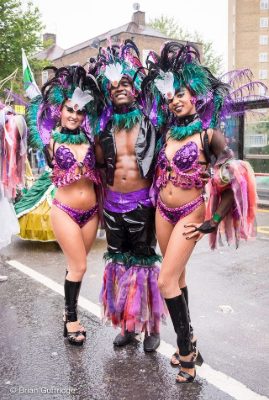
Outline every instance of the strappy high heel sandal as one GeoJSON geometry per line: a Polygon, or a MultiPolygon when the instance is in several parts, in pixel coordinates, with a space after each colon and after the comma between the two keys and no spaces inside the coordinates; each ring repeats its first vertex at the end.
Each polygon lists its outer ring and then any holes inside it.
{"type": "MultiPolygon", "coordinates": [[[[175,353],[172,354],[170,361],[171,366],[174,367],[180,367],[180,360],[179,349],[177,349],[175,353]]],[[[192,341],[193,347],[196,354],[197,344],[197,339],[193,340],[195,341],[192,341]]]]}
{"type": "MultiPolygon", "coordinates": [[[[66,320],[66,314],[64,310],[63,314],[64,330],[63,336],[66,337],[67,335],[66,320]]],[[[86,336],[87,332],[86,329],[80,324],[80,320],[78,320],[78,322],[80,326],[80,330],[81,334],[85,336],[86,338],[87,334],[86,336]]]]}
{"type": "Polygon", "coordinates": [[[203,359],[199,351],[197,353],[193,353],[192,359],[189,361],[185,361],[181,359],[180,360],[180,370],[176,378],[176,382],[179,383],[189,383],[193,382],[196,377],[196,372],[195,365],[201,366],[203,363],[203,359]],[[190,369],[194,369],[194,375],[192,375],[187,372],[182,370],[182,368],[190,369]],[[185,380],[181,380],[177,378],[180,377],[184,379],[185,380]]]}
{"type": "Polygon", "coordinates": [[[78,346],[82,346],[85,340],[85,337],[80,330],[76,331],[70,331],[69,333],[67,325],[70,324],[72,324],[72,322],[65,322],[64,327],[64,337],[66,337],[70,344],[78,346]],[[80,339],[78,338],[81,337],[80,339]]]}

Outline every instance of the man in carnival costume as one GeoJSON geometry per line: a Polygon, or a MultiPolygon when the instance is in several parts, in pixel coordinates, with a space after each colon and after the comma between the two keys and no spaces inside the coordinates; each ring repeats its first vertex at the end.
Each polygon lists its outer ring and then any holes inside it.
{"type": "Polygon", "coordinates": [[[164,304],[159,292],[157,284],[159,269],[156,263],[160,259],[155,250],[156,242],[154,220],[155,210],[149,197],[149,188],[152,181],[157,133],[149,118],[144,114],[145,106],[139,97],[142,81],[146,75],[140,61],[138,49],[132,41],[127,40],[123,45],[101,48],[96,62],[90,72],[96,76],[107,103],[100,118],[97,133],[97,158],[104,168],[105,181],[104,200],[104,218],[108,247],[104,257],[107,261],[104,274],[101,298],[103,305],[105,319],[111,320],[114,326],[121,326],[121,333],[117,335],[113,343],[117,346],[123,346],[132,341],[136,333],[145,332],[144,350],[149,352],[156,350],[160,343],[159,327],[161,319],[164,318],[164,304]]]}

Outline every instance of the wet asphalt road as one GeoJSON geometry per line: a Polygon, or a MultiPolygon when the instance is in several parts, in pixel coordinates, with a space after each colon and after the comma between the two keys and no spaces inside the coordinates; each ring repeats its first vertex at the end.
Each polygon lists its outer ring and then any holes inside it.
{"type": "MultiPolygon", "coordinates": [[[[156,400],[160,399],[201,399],[224,400],[234,398],[199,377],[192,385],[175,385],[176,370],[170,367],[168,358],[157,354],[144,354],[142,344],[138,342],[119,350],[113,349],[112,341],[117,331],[110,327],[102,326],[98,318],[81,309],[80,317],[87,328],[87,341],[83,348],[72,347],[62,339],[61,313],[63,308],[63,297],[8,265],[6,261],[14,259],[62,285],[65,267],[63,256],[56,243],[30,243],[16,238],[11,245],[0,251],[0,275],[8,274],[8,281],[0,283],[0,399],[105,399],[109,400],[134,399],[156,400]]],[[[267,231],[269,224],[269,214],[266,210],[258,215],[258,225],[262,227],[256,242],[242,243],[239,249],[225,247],[213,252],[209,251],[206,240],[199,243],[188,266],[188,280],[192,321],[200,349],[207,364],[242,383],[256,393],[269,396],[269,332],[268,316],[269,294],[268,286],[269,238],[267,231]]],[[[88,269],[81,292],[82,296],[97,304],[104,264],[102,254],[105,248],[105,240],[98,238],[88,258],[88,269]]],[[[162,339],[174,346],[175,338],[170,321],[162,330],[162,339]]]]}

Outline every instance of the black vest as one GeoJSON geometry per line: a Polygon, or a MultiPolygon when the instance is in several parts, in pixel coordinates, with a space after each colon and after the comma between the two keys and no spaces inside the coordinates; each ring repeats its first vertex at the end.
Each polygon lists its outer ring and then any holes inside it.
{"type": "MultiPolygon", "coordinates": [[[[135,150],[139,171],[142,178],[148,179],[152,178],[154,168],[155,154],[155,150],[157,137],[155,128],[146,116],[143,115],[142,120],[140,124],[140,128],[135,146],[135,150]]],[[[99,135],[99,142],[103,152],[106,171],[106,179],[108,185],[113,185],[114,181],[114,175],[116,159],[116,147],[115,134],[113,129],[112,120],[110,120],[103,131],[99,135]]]]}

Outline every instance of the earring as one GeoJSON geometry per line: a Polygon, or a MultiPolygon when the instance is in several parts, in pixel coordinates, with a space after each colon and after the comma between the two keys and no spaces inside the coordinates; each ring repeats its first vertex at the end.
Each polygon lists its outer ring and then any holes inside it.
{"type": "Polygon", "coordinates": [[[193,103],[193,105],[196,104],[197,99],[195,98],[197,97],[192,97],[190,101],[192,105],[193,103]]]}

